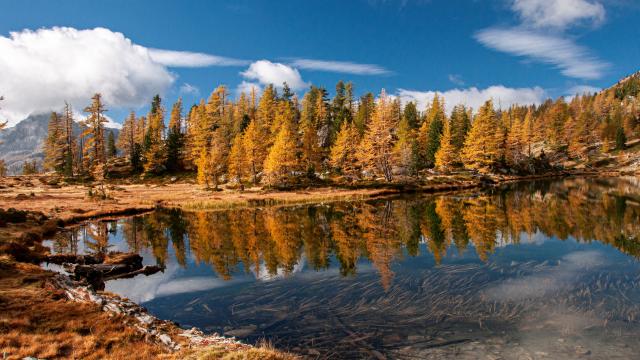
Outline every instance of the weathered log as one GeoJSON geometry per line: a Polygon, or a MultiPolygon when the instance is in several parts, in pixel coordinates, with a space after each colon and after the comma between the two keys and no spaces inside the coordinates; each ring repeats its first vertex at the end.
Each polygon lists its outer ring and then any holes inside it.
{"type": "Polygon", "coordinates": [[[56,264],[61,265],[66,263],[68,264],[70,263],[86,265],[103,263],[104,259],[104,254],[79,255],[69,254],[55,254],[53,255],[49,255],[45,257],[44,261],[48,263],[56,264]]]}
{"type": "Polygon", "coordinates": [[[73,264],[65,264],[65,268],[68,272],[73,273],[76,277],[85,278],[89,277],[97,273],[101,274],[103,276],[113,276],[138,270],[142,267],[138,266],[126,264],[93,264],[89,265],[73,264]]]}
{"type": "Polygon", "coordinates": [[[148,276],[164,270],[165,268],[161,266],[153,265],[146,265],[141,269],[121,274],[109,276],[106,276],[102,279],[105,281],[117,279],[128,278],[134,277],[140,274],[143,274],[148,276]]]}
{"type": "Polygon", "coordinates": [[[131,266],[137,269],[141,268],[143,259],[139,254],[131,253],[109,253],[105,258],[103,262],[105,264],[122,264],[131,266]]]}

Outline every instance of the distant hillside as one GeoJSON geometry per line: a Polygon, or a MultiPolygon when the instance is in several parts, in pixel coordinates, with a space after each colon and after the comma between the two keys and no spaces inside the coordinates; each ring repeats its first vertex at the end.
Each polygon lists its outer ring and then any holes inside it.
{"type": "MultiPolygon", "coordinates": [[[[32,115],[21,121],[17,124],[0,132],[0,159],[5,160],[9,174],[19,174],[25,161],[34,159],[41,165],[44,159],[43,148],[43,144],[47,134],[48,125],[50,114],[44,114],[32,115]]],[[[80,131],[80,126],[74,123],[74,131],[77,135],[80,131]]],[[[119,129],[108,129],[114,131],[114,135],[118,135],[119,129]]]]}
{"type": "Polygon", "coordinates": [[[604,90],[604,92],[613,92],[615,97],[622,100],[628,97],[637,97],[640,93],[640,71],[633,74],[623,78],[614,85],[609,88],[604,90]]]}

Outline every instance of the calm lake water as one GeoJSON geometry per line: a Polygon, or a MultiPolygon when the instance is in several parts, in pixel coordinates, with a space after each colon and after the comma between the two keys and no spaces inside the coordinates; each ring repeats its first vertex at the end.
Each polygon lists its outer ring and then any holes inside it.
{"type": "Polygon", "coordinates": [[[532,359],[545,358],[638,359],[640,352],[640,178],[576,179],[521,183],[487,193],[482,191],[440,196],[414,195],[360,202],[345,202],[286,207],[252,208],[210,212],[161,211],[116,221],[90,223],[59,235],[48,244],[57,252],[138,251],[146,264],[165,264],[165,273],[108,282],[105,288],[143,304],[153,315],[187,326],[236,337],[251,343],[267,339],[277,347],[313,358],[347,358],[402,359],[433,358],[532,359]]]}

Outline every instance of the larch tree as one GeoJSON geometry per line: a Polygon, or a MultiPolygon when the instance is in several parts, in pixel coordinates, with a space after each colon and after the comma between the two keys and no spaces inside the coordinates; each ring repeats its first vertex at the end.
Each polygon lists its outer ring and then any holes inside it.
{"type": "Polygon", "coordinates": [[[224,132],[222,128],[218,128],[213,134],[210,148],[204,160],[206,162],[205,169],[199,179],[203,185],[203,183],[209,188],[209,181],[213,181],[214,189],[217,190],[221,176],[226,172],[227,168],[228,146],[224,132]]]}
{"type": "Polygon", "coordinates": [[[84,142],[83,153],[84,162],[87,166],[85,170],[91,170],[96,166],[104,164],[106,159],[105,149],[104,128],[104,124],[108,121],[103,114],[107,111],[103,103],[101,94],[97,93],[92,98],[92,103],[83,110],[89,114],[84,121],[85,130],[83,133],[84,142]]]}
{"type": "Polygon", "coordinates": [[[233,140],[231,148],[229,154],[228,164],[228,168],[229,176],[240,184],[249,174],[249,165],[246,158],[245,154],[244,143],[242,134],[237,134],[233,140]]]}
{"type": "Polygon", "coordinates": [[[445,171],[449,171],[457,165],[459,161],[459,151],[453,141],[453,137],[451,129],[451,121],[445,121],[443,134],[440,140],[440,146],[438,150],[435,155],[435,166],[438,170],[445,171]]]}
{"type": "Polygon", "coordinates": [[[351,123],[345,121],[342,123],[341,128],[337,135],[337,139],[331,148],[330,161],[331,166],[346,175],[354,176],[357,165],[357,157],[356,157],[359,140],[359,133],[355,126],[351,123]]]}
{"type": "Polygon", "coordinates": [[[375,174],[384,176],[386,181],[393,180],[392,167],[393,147],[395,142],[394,135],[394,128],[398,124],[394,122],[390,100],[383,89],[380,95],[375,108],[371,122],[366,130],[357,155],[359,162],[363,169],[372,171],[375,174]]]}
{"type": "Polygon", "coordinates": [[[123,156],[125,156],[132,163],[135,161],[131,158],[134,152],[134,148],[136,144],[136,117],[135,112],[131,111],[130,113],[124,121],[118,137],[117,143],[117,147],[121,150],[123,156]]]}
{"type": "Polygon", "coordinates": [[[157,173],[161,172],[165,169],[166,159],[166,155],[164,138],[165,124],[164,125],[165,110],[162,104],[160,96],[156,95],[153,99],[150,111],[147,118],[148,120],[143,146],[144,152],[144,171],[147,173],[157,173]]]}
{"type": "Polygon", "coordinates": [[[507,161],[512,164],[517,164],[521,162],[523,157],[523,146],[522,142],[523,136],[523,123],[520,119],[516,118],[512,122],[510,127],[508,131],[507,138],[506,155],[507,161]]]}
{"type": "Polygon", "coordinates": [[[263,127],[261,127],[254,119],[247,127],[243,136],[243,144],[245,155],[252,181],[255,185],[259,182],[258,174],[262,171],[264,160],[267,154],[267,145],[265,141],[265,137],[266,135],[263,127]]]}
{"type": "Polygon", "coordinates": [[[64,107],[62,123],[63,127],[65,152],[64,169],[63,171],[65,176],[73,176],[74,172],[75,153],[76,143],[76,138],[73,127],[74,123],[73,112],[70,104],[66,102],[64,107]]]}
{"type": "Polygon", "coordinates": [[[296,170],[297,161],[296,154],[296,145],[295,138],[288,126],[282,126],[276,137],[275,141],[269,152],[269,153],[264,162],[264,168],[265,178],[269,186],[282,182],[287,182],[291,172],[296,170]]]}
{"type": "Polygon", "coordinates": [[[521,138],[520,142],[524,149],[526,156],[530,159],[532,156],[532,148],[534,140],[534,130],[533,115],[531,109],[529,109],[526,114],[521,127],[521,138]]]}
{"type": "Polygon", "coordinates": [[[61,115],[56,112],[52,112],[50,118],[48,125],[48,133],[44,145],[44,153],[45,157],[44,162],[44,169],[50,171],[54,171],[61,174],[64,170],[65,160],[65,151],[66,149],[64,128],[61,115]]]}
{"type": "Polygon", "coordinates": [[[500,160],[500,150],[501,132],[498,125],[492,100],[488,100],[479,110],[473,122],[463,148],[462,159],[466,168],[476,170],[483,172],[489,172],[500,160]]]}

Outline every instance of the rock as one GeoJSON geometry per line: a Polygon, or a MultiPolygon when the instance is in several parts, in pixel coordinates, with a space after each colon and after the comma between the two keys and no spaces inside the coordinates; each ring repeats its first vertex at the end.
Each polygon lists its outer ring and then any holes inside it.
{"type": "Polygon", "coordinates": [[[172,346],[173,344],[173,342],[170,336],[166,334],[162,334],[158,336],[159,340],[164,344],[168,346],[172,346]]]}
{"type": "Polygon", "coordinates": [[[316,356],[320,356],[321,354],[318,350],[314,349],[308,349],[307,352],[309,355],[316,356]]]}
{"type": "Polygon", "coordinates": [[[583,356],[590,355],[591,353],[591,351],[582,347],[578,346],[575,350],[576,354],[579,355],[583,356]]]}

